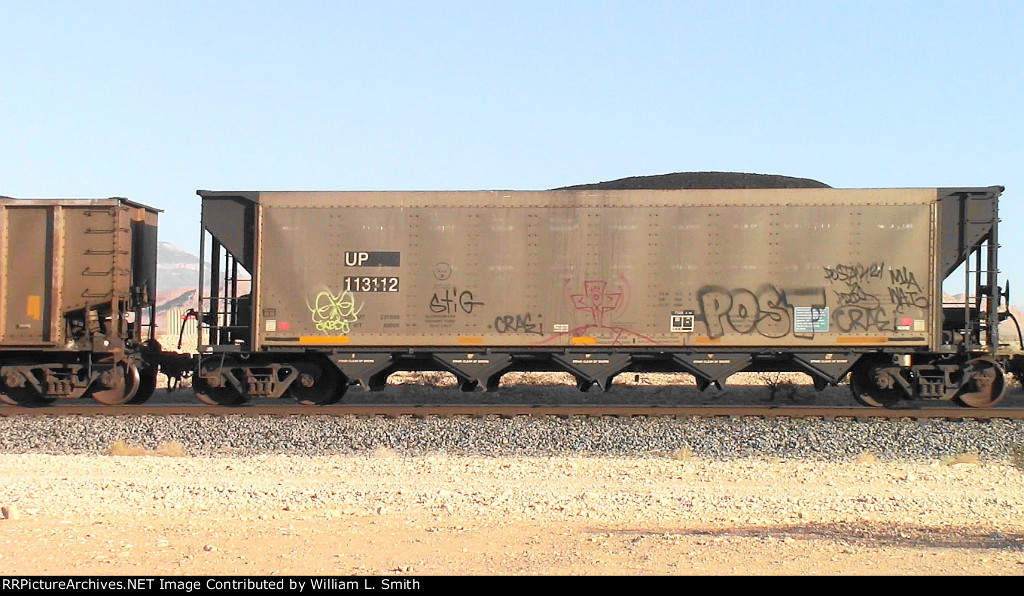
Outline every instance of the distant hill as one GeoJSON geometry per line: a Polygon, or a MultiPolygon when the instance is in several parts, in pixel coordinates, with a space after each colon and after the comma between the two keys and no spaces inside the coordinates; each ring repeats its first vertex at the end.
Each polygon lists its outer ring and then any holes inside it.
{"type": "Polygon", "coordinates": [[[159,242],[157,257],[157,284],[156,307],[157,323],[160,335],[176,337],[181,320],[167,321],[167,312],[172,309],[188,309],[196,307],[196,288],[199,277],[199,257],[178,246],[168,242],[159,242]]]}
{"type": "Polygon", "coordinates": [[[183,289],[182,288],[166,291],[158,291],[156,300],[158,313],[174,308],[195,308],[196,293],[196,289],[183,289]]]}
{"type": "Polygon", "coordinates": [[[195,288],[198,282],[199,270],[199,257],[169,242],[159,242],[157,257],[157,287],[161,293],[184,288],[195,288]]]}

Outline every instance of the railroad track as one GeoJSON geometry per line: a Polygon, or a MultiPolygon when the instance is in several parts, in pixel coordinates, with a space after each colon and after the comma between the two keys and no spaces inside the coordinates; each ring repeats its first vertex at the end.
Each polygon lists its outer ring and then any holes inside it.
{"type": "Polygon", "coordinates": [[[40,408],[0,407],[1,417],[66,416],[291,416],[297,415],[383,417],[483,417],[488,416],[511,417],[525,416],[590,417],[726,417],[857,419],[886,418],[968,420],[991,419],[1024,419],[1024,408],[1006,407],[979,409],[927,405],[917,408],[885,409],[860,406],[750,405],[625,406],[621,405],[408,405],[402,404],[305,406],[288,403],[246,405],[233,407],[209,406],[201,403],[118,406],[105,406],[85,402],[81,404],[58,405],[40,408]]]}

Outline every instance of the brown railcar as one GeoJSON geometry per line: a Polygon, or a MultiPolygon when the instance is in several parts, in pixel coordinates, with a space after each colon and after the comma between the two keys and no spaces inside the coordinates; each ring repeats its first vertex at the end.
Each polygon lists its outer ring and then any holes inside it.
{"type": "Polygon", "coordinates": [[[512,371],[564,371],[576,376],[580,389],[607,388],[616,374],[634,371],[691,372],[702,388],[723,382],[735,372],[788,370],[808,373],[820,388],[849,376],[856,397],[867,404],[892,406],[902,399],[947,399],[974,406],[988,406],[1002,398],[1004,379],[998,335],[997,210],[1001,187],[922,189],[838,189],[594,190],[437,192],[202,192],[203,257],[210,256],[209,289],[201,298],[201,355],[195,383],[201,398],[213,403],[237,403],[251,396],[291,396],[309,404],[336,402],[351,384],[381,390],[388,375],[398,370],[445,370],[457,376],[463,389],[495,389],[502,374],[512,371]],[[955,306],[943,305],[943,283],[958,269],[964,270],[962,298],[955,306]]]}
{"type": "Polygon", "coordinates": [[[17,405],[43,405],[57,398],[90,397],[107,404],[146,400],[155,388],[157,369],[146,353],[154,349],[151,324],[155,297],[158,210],[121,198],[85,200],[25,200],[0,197],[0,400],[17,405]]]}

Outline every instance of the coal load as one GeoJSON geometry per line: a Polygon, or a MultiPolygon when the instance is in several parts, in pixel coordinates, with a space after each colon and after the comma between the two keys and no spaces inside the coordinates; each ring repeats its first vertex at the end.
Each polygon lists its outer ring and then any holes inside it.
{"type": "Polygon", "coordinates": [[[777,175],[730,172],[684,172],[658,175],[629,177],[610,181],[562,187],[553,190],[600,190],[673,189],[746,189],[789,188],[830,188],[830,186],[816,180],[777,175]]]}

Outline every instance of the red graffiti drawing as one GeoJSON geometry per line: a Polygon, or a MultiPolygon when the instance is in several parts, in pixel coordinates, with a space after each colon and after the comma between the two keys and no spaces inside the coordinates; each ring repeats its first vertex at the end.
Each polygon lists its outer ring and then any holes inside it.
{"type": "Polygon", "coordinates": [[[621,306],[624,294],[620,292],[607,293],[607,282],[594,280],[592,281],[584,281],[584,292],[580,294],[574,294],[570,296],[576,309],[590,312],[595,326],[604,326],[604,313],[615,310],[621,306]]]}
{"type": "Polygon", "coordinates": [[[539,342],[543,344],[560,341],[567,337],[592,336],[599,336],[605,340],[601,342],[606,345],[643,344],[658,344],[656,340],[621,326],[616,326],[610,323],[611,313],[625,310],[629,303],[630,289],[628,280],[620,275],[616,287],[610,288],[608,282],[603,280],[593,280],[583,281],[583,293],[573,293],[571,280],[565,280],[563,291],[576,310],[589,313],[592,320],[591,324],[583,325],[566,332],[557,333],[539,342]]]}

